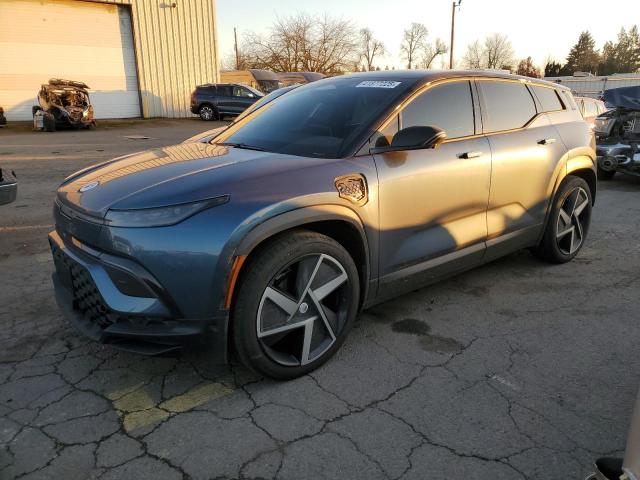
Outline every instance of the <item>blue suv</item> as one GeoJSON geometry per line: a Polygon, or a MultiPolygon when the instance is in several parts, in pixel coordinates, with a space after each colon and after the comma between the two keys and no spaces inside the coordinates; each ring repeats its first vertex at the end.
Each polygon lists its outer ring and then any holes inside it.
{"type": "Polygon", "coordinates": [[[219,120],[228,115],[233,116],[238,115],[265,95],[249,86],[238,84],[207,84],[197,86],[191,97],[191,112],[200,116],[201,119],[206,121],[219,120]]]}

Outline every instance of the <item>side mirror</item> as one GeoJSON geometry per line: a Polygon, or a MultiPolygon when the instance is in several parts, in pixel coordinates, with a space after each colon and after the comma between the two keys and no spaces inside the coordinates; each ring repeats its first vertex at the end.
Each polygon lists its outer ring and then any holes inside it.
{"type": "Polygon", "coordinates": [[[390,145],[373,148],[371,153],[380,153],[388,151],[397,151],[435,148],[441,144],[446,137],[445,131],[435,126],[416,126],[403,129],[397,132],[394,136],[390,145]]]}
{"type": "Polygon", "coordinates": [[[12,202],[16,199],[17,195],[17,181],[14,173],[4,170],[0,169],[0,205],[8,204],[12,202]]]}

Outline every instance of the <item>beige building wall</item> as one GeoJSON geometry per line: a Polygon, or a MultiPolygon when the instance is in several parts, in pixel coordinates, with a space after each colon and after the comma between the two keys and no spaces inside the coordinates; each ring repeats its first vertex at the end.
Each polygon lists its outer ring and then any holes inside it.
{"type": "Polygon", "coordinates": [[[112,3],[131,6],[134,42],[141,96],[143,117],[190,117],[190,94],[196,85],[218,81],[219,71],[215,0],[108,0],[103,3],[112,3]]]}
{"type": "Polygon", "coordinates": [[[35,98],[40,85],[52,77],[65,78],[86,82],[90,87],[98,118],[131,117],[141,114],[145,117],[190,117],[190,94],[196,85],[219,81],[215,0],[0,0],[0,106],[4,106],[9,120],[27,120],[31,118],[31,106],[37,103],[35,98]],[[123,15],[121,9],[130,9],[130,15],[123,15]]]}

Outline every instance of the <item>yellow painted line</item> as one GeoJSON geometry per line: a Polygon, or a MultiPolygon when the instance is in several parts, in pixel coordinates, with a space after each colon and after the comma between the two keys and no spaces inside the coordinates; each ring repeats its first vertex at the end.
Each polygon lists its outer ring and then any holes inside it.
{"type": "Polygon", "coordinates": [[[122,419],[124,428],[128,432],[149,426],[165,420],[174,414],[186,412],[215,399],[231,394],[234,390],[222,384],[214,382],[204,382],[181,394],[156,404],[156,401],[145,385],[137,385],[125,391],[107,393],[107,397],[111,399],[114,407],[122,419]]]}

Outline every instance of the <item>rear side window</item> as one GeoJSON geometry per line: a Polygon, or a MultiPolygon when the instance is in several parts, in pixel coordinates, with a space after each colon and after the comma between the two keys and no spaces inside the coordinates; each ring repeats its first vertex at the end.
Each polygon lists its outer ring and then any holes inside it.
{"type": "Polygon", "coordinates": [[[587,117],[593,117],[598,115],[598,109],[596,103],[592,101],[589,101],[585,100],[584,103],[585,106],[584,111],[584,116],[587,117]]]}
{"type": "Polygon", "coordinates": [[[484,123],[486,132],[494,132],[524,127],[536,114],[535,104],[532,97],[525,85],[519,82],[491,81],[480,81],[479,84],[483,94],[486,116],[484,123]]]}
{"type": "Polygon", "coordinates": [[[469,81],[456,81],[433,87],[417,97],[401,112],[402,129],[413,126],[436,126],[444,130],[449,138],[454,138],[467,136],[475,134],[473,104],[470,85],[469,81]]]}
{"type": "Polygon", "coordinates": [[[544,87],[538,86],[531,86],[542,107],[542,111],[549,112],[556,111],[564,109],[562,104],[557,94],[555,89],[551,88],[544,87]]]}
{"type": "Polygon", "coordinates": [[[231,86],[226,85],[222,85],[217,87],[217,95],[222,96],[230,97],[232,92],[231,86]]]}
{"type": "Polygon", "coordinates": [[[570,106],[572,110],[576,110],[577,106],[576,101],[573,96],[569,91],[563,91],[564,98],[565,100],[565,104],[570,106]]]}

